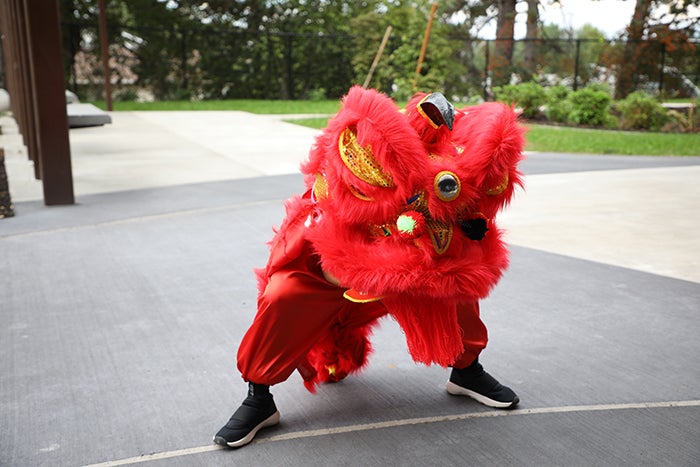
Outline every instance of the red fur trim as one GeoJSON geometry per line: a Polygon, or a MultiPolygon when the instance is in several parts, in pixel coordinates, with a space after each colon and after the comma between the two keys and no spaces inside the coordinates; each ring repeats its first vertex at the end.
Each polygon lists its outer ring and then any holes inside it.
{"type": "Polygon", "coordinates": [[[450,300],[438,300],[427,297],[405,296],[394,296],[387,298],[384,302],[405,333],[409,352],[414,361],[429,365],[433,363],[446,367],[454,363],[456,359],[464,350],[459,325],[457,320],[456,303],[450,300]]]}
{"type": "MultiPolygon", "coordinates": [[[[485,238],[479,242],[468,240],[453,240],[455,250],[459,245],[459,253],[454,256],[435,259],[431,244],[418,249],[413,243],[406,243],[396,236],[361,242],[355,241],[360,233],[337,227],[329,223],[309,229],[307,236],[321,256],[324,269],[337,278],[342,285],[378,295],[403,294],[457,300],[465,298],[472,300],[484,298],[499,279],[508,262],[507,251],[500,238],[500,233],[495,227],[490,230],[485,238]]],[[[453,236],[465,236],[460,232],[454,232],[453,236]]]]}
{"type": "Polygon", "coordinates": [[[309,392],[315,392],[315,387],[320,384],[340,381],[350,374],[361,371],[368,364],[368,358],[372,351],[369,338],[371,334],[372,324],[357,328],[343,328],[336,324],[309,352],[306,357],[307,361],[315,370],[315,375],[305,379],[304,383],[309,392]]]}
{"type": "Polygon", "coordinates": [[[464,162],[464,170],[474,175],[470,183],[482,194],[480,202],[481,211],[489,218],[493,218],[499,210],[508,204],[514,193],[515,188],[523,185],[522,175],[517,169],[517,165],[523,158],[522,149],[524,145],[524,129],[517,123],[517,117],[512,108],[500,103],[487,103],[467,108],[457,113],[453,132],[453,140],[455,144],[465,147],[464,162]],[[506,173],[510,181],[504,192],[494,196],[483,196],[484,192],[489,188],[496,186],[502,182],[506,173]]]}

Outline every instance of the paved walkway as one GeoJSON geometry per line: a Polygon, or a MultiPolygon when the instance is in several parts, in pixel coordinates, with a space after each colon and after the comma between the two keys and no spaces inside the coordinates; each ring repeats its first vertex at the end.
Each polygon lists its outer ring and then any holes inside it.
{"type": "Polygon", "coordinates": [[[114,112],[112,126],[70,130],[77,205],[47,208],[13,137],[3,136],[16,217],[0,220],[0,261],[4,275],[0,295],[0,465],[117,465],[141,462],[160,465],[700,465],[700,371],[699,367],[700,232],[700,157],[673,158],[530,154],[523,166],[527,188],[501,217],[512,245],[512,266],[482,309],[492,338],[483,360],[490,371],[517,390],[523,402],[519,411],[499,412],[444,394],[445,369],[413,365],[399,328],[387,319],[374,335],[375,353],[365,373],[308,395],[296,375],[274,390],[283,417],[281,425],[262,434],[255,444],[237,451],[221,450],[209,441],[240,401],[246,389],[235,370],[235,348],[254,314],[255,286],[251,269],[264,264],[271,225],[280,224],[283,200],[302,187],[297,165],[306,155],[316,132],[269,117],[236,112],[114,112]]]}

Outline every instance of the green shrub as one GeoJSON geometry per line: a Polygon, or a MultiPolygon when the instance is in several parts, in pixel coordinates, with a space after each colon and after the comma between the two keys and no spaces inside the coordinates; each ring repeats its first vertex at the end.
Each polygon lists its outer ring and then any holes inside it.
{"type": "Polygon", "coordinates": [[[604,92],[610,96],[612,96],[612,94],[611,89],[609,84],[600,82],[594,82],[586,85],[585,89],[596,91],[604,92]]]}
{"type": "Polygon", "coordinates": [[[547,100],[546,92],[544,88],[535,82],[527,82],[516,85],[507,85],[494,88],[494,93],[497,100],[511,105],[516,105],[522,109],[522,114],[525,118],[532,119],[539,117],[540,113],[540,107],[546,104],[547,100]]]}
{"type": "Polygon", "coordinates": [[[557,100],[557,101],[566,99],[571,93],[570,89],[563,85],[555,85],[548,88],[547,92],[547,97],[548,101],[557,100]]]}
{"type": "Polygon", "coordinates": [[[138,94],[135,88],[125,88],[114,93],[114,101],[136,101],[138,98],[138,94]]]}
{"type": "Polygon", "coordinates": [[[169,91],[167,96],[164,100],[187,101],[191,99],[192,95],[190,90],[177,88],[169,91]]]}
{"type": "Polygon", "coordinates": [[[665,110],[657,100],[643,91],[637,91],[630,94],[623,100],[618,102],[616,106],[621,115],[620,124],[623,129],[643,129],[657,131],[670,120],[665,110]]]}
{"type": "Polygon", "coordinates": [[[572,93],[570,97],[572,108],[569,114],[569,120],[574,123],[582,125],[603,126],[611,126],[614,122],[610,114],[611,97],[607,92],[593,89],[588,87],[572,93]]]}
{"type": "Polygon", "coordinates": [[[555,122],[564,123],[568,122],[569,114],[573,108],[568,98],[570,94],[570,90],[566,87],[562,85],[556,85],[551,87],[547,91],[547,102],[545,114],[548,120],[555,122]]]}
{"type": "Polygon", "coordinates": [[[691,127],[690,119],[680,112],[673,110],[667,111],[667,122],[661,127],[660,131],[667,133],[682,133],[690,131],[691,127]]]}
{"type": "Polygon", "coordinates": [[[317,89],[310,90],[308,93],[308,100],[313,101],[318,101],[327,100],[326,91],[324,88],[315,88],[317,89]]]}

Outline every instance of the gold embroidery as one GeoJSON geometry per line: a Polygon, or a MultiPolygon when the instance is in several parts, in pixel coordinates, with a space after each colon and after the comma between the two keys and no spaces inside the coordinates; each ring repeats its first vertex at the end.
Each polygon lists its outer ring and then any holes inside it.
{"type": "Polygon", "coordinates": [[[449,248],[453,234],[453,228],[451,224],[438,221],[432,218],[428,209],[424,191],[412,196],[408,203],[409,209],[417,211],[424,215],[426,222],[426,226],[435,250],[437,254],[442,254],[449,248]]]}
{"type": "Polygon", "coordinates": [[[436,253],[443,254],[448,249],[452,239],[453,231],[452,225],[432,219],[426,219],[426,224],[436,253]]]}
{"type": "Polygon", "coordinates": [[[361,180],[373,186],[384,187],[392,187],[394,186],[391,174],[385,171],[374,157],[370,146],[361,147],[357,141],[355,133],[348,127],[341,134],[339,140],[339,150],[341,158],[348,169],[361,180]]]}
{"type": "Polygon", "coordinates": [[[372,201],[374,200],[370,197],[361,192],[360,190],[355,187],[351,185],[348,185],[348,190],[356,197],[361,200],[366,201],[372,201]]]}
{"type": "Polygon", "coordinates": [[[419,192],[414,195],[408,202],[409,209],[417,211],[421,213],[425,216],[429,216],[429,212],[427,207],[427,203],[425,199],[425,192],[419,192]]]}
{"type": "Polygon", "coordinates": [[[382,225],[370,225],[369,227],[371,235],[375,237],[388,237],[392,235],[391,228],[389,224],[384,224],[382,225]]]}
{"type": "Polygon", "coordinates": [[[508,186],[509,180],[509,175],[507,171],[502,182],[495,186],[487,189],[486,192],[487,195],[492,196],[498,195],[504,192],[508,186]]]}

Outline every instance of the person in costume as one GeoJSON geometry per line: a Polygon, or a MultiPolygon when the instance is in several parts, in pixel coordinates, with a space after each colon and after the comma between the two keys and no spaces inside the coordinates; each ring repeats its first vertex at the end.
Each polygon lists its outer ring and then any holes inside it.
{"type": "Polygon", "coordinates": [[[441,93],[415,95],[402,110],[387,95],[353,86],[343,100],[342,108],[318,137],[302,167],[307,191],[286,202],[286,217],[273,239],[266,268],[257,271],[259,291],[256,316],[238,348],[238,368],[249,387],[247,398],[213,438],[217,444],[236,448],[250,443],[260,429],[277,424],[280,416],[269,388],[287,379],[296,369],[301,375],[309,392],[322,383],[339,381],[366,366],[371,349],[370,334],[378,319],[389,314],[402,326],[413,361],[453,368],[446,388],[450,394],[469,396],[486,405],[510,410],[520,402],[516,394],[483,370],[478,358],[488,341],[487,330],[479,315],[479,300],[487,296],[508,265],[508,252],[494,219],[498,211],[508,203],[523,179],[517,168],[524,143],[523,132],[511,107],[491,102],[457,111],[441,93]]]}

